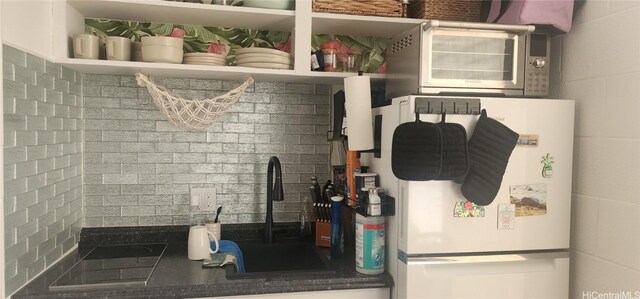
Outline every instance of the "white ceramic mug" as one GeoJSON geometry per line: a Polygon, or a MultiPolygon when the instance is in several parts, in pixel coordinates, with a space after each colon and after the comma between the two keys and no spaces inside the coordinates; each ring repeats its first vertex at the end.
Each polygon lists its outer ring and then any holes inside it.
{"type": "Polygon", "coordinates": [[[73,40],[74,48],[74,58],[87,59],[99,59],[99,37],[91,34],[82,33],[74,36],[73,40]]]}
{"type": "MultiPolygon", "coordinates": [[[[210,222],[206,222],[205,225],[208,231],[212,233],[215,239],[220,240],[221,238],[221,224],[220,222],[214,223],[216,222],[208,221],[210,222]]],[[[213,241],[213,239],[210,240],[213,241]]]]}
{"type": "Polygon", "coordinates": [[[129,61],[131,58],[131,47],[132,41],[128,38],[117,36],[108,36],[106,39],[106,56],[108,60],[129,61]]]}
{"type": "Polygon", "coordinates": [[[191,260],[201,260],[206,258],[210,258],[210,254],[216,253],[218,251],[219,245],[218,241],[213,234],[208,231],[206,227],[201,225],[197,225],[190,228],[188,241],[188,258],[191,260]],[[214,240],[216,247],[216,251],[212,250],[210,245],[209,236],[213,237],[213,242],[214,240]]]}

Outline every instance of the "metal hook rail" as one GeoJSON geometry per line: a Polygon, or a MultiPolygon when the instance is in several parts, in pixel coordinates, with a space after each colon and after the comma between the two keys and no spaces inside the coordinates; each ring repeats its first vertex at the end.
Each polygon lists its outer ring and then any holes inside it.
{"type": "Polygon", "coordinates": [[[415,112],[422,114],[452,114],[475,115],[479,115],[481,111],[481,106],[480,99],[476,98],[449,98],[427,97],[415,97],[415,112]]]}

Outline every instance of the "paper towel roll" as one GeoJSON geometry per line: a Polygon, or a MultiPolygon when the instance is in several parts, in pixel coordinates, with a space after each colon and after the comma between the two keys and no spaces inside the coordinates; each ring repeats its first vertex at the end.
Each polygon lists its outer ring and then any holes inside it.
{"type": "Polygon", "coordinates": [[[373,128],[372,121],[371,100],[370,77],[366,76],[355,76],[353,77],[348,77],[344,79],[345,98],[345,104],[347,123],[348,149],[352,151],[368,150],[373,149],[373,128]]]}

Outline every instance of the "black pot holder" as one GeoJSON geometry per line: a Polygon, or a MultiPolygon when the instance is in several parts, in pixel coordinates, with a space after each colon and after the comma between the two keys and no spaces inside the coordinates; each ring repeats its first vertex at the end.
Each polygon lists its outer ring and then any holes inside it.
{"type": "Polygon", "coordinates": [[[436,125],[440,128],[442,137],[442,167],[439,175],[435,180],[463,180],[469,169],[469,158],[466,129],[461,125],[457,123],[446,123],[445,120],[446,115],[442,113],[442,120],[436,125]]]}
{"type": "Polygon", "coordinates": [[[469,171],[465,178],[461,188],[462,193],[466,199],[480,206],[489,205],[494,199],[499,191],[503,176],[510,156],[517,142],[519,135],[501,123],[493,119],[487,117],[486,110],[483,109],[474,131],[468,143],[470,166],[469,171]]]}
{"type": "Polygon", "coordinates": [[[392,155],[391,160],[393,173],[399,179],[411,181],[425,181],[435,179],[440,175],[442,162],[442,137],[440,127],[433,123],[419,121],[419,113],[416,113],[416,121],[404,123],[398,126],[394,131],[392,143],[392,155]]]}

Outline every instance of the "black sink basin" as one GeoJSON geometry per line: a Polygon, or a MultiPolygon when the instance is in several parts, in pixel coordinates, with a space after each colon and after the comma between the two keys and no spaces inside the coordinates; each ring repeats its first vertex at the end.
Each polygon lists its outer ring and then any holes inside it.
{"type": "Polygon", "coordinates": [[[241,242],[237,242],[242,252],[245,266],[245,273],[235,273],[232,267],[227,267],[227,278],[264,277],[295,275],[303,272],[326,273],[336,273],[330,266],[327,258],[321,255],[318,249],[313,244],[304,242],[287,240],[279,240],[275,243],[269,245],[261,241],[241,242]]]}

